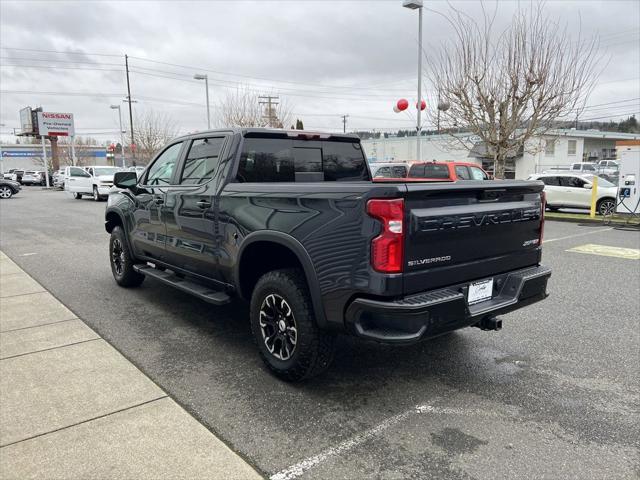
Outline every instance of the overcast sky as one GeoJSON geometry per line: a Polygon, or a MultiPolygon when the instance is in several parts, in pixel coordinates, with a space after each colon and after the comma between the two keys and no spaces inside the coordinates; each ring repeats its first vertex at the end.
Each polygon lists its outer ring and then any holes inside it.
{"type": "MultiPolygon", "coordinates": [[[[25,106],[42,106],[47,111],[74,112],[77,134],[117,141],[117,111],[109,109],[111,103],[121,104],[128,129],[128,113],[122,100],[126,94],[124,53],[130,56],[132,98],[137,100],[133,110],[140,112],[150,108],[171,115],[182,133],[206,128],[204,83],[192,79],[194,73],[208,73],[213,117],[217,116],[216,105],[225,94],[239,85],[268,94],[279,95],[308,129],[342,130],[341,114],[349,114],[347,129],[386,129],[413,128],[414,121],[409,114],[395,114],[392,109],[396,100],[404,97],[415,103],[417,59],[417,12],[402,8],[402,0],[345,2],[337,1],[202,1],[198,2],[158,1],[76,1],[0,1],[0,120],[3,141],[14,139],[8,133],[19,126],[19,110],[25,106]]],[[[599,35],[609,63],[592,95],[583,118],[610,117],[616,119],[640,112],[640,1],[592,0],[588,1],[548,1],[545,7],[553,18],[566,23],[575,31],[581,20],[583,33],[599,35]]],[[[426,53],[453,34],[443,19],[427,9],[424,19],[424,40],[426,53]]],[[[501,0],[498,11],[498,24],[508,22],[518,3],[501,0]]],[[[476,0],[453,3],[473,16],[480,12],[476,0]]],[[[445,13],[448,7],[444,1],[424,0],[427,7],[445,13]]]]}

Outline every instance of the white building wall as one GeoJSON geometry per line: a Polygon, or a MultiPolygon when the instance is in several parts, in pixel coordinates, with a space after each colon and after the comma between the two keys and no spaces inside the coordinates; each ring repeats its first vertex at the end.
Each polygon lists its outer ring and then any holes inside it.
{"type": "Polygon", "coordinates": [[[584,139],[579,137],[563,137],[546,135],[541,138],[537,137],[529,140],[526,144],[522,158],[516,159],[515,165],[516,169],[515,176],[516,179],[525,179],[530,175],[536,173],[540,173],[552,167],[567,167],[572,163],[582,161],[584,145],[584,139]],[[553,153],[547,153],[545,146],[547,141],[553,142],[553,153]],[[575,154],[569,154],[569,141],[575,141],[575,154]]]}

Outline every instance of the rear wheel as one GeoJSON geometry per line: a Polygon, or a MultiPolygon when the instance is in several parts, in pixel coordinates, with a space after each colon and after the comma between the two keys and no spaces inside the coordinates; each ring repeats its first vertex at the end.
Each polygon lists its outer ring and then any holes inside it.
{"type": "Polygon", "coordinates": [[[615,200],[610,198],[606,198],[600,200],[597,205],[597,210],[599,214],[604,216],[606,215],[610,215],[614,213],[615,206],[615,200]]]}
{"type": "Polygon", "coordinates": [[[335,348],[335,336],[318,328],[305,278],[298,269],[284,269],[269,272],[262,276],[256,285],[252,294],[250,313],[252,333],[257,343],[260,355],[267,366],[276,376],[288,381],[299,381],[318,375],[327,369],[332,361],[335,348]]]}
{"type": "Polygon", "coordinates": [[[11,198],[13,194],[13,190],[10,187],[6,186],[0,186],[0,198],[4,198],[6,199],[11,198]]]}
{"type": "Polygon", "coordinates": [[[121,286],[126,287],[134,287],[138,286],[143,282],[145,277],[133,269],[135,262],[127,244],[124,231],[120,226],[115,226],[111,233],[109,248],[109,254],[112,273],[116,282],[121,286]]]}
{"type": "Polygon", "coordinates": [[[100,201],[100,196],[98,192],[97,186],[94,185],[93,188],[93,200],[97,202],[100,201]]]}

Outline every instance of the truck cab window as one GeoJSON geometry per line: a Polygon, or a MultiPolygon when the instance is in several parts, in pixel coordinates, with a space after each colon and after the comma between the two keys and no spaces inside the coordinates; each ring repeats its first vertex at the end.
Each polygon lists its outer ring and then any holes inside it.
{"type": "Polygon", "coordinates": [[[214,137],[214,138],[195,139],[190,146],[181,176],[180,183],[184,185],[193,185],[205,183],[213,178],[219,164],[219,156],[224,144],[225,137],[214,137]]]}
{"type": "Polygon", "coordinates": [[[237,175],[237,182],[270,182],[351,181],[366,180],[370,178],[364,154],[358,142],[314,141],[309,141],[282,139],[245,138],[237,175]]]}

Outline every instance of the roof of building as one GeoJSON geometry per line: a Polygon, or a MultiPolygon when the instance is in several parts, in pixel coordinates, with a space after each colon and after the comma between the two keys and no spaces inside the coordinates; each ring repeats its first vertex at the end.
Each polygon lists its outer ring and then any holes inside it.
{"type": "Polygon", "coordinates": [[[617,140],[640,140],[640,134],[616,132],[612,132],[596,130],[579,130],[573,128],[569,129],[554,129],[550,130],[545,133],[546,136],[565,136],[587,138],[617,140]]]}

